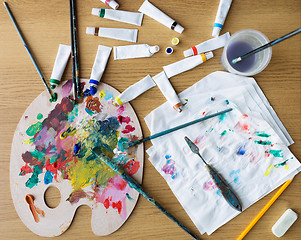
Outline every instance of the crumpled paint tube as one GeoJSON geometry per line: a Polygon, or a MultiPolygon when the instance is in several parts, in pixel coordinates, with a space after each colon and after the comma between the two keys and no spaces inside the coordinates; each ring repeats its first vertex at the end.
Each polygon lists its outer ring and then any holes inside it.
{"type": "Polygon", "coordinates": [[[116,10],[100,8],[93,8],[92,11],[92,15],[95,15],[104,18],[117,21],[131,24],[139,26],[141,26],[142,21],[143,17],[143,13],[132,12],[126,11],[116,10]]]}
{"type": "Polygon", "coordinates": [[[215,50],[219,48],[224,47],[226,43],[230,37],[230,33],[228,32],[218,37],[210,39],[195,46],[183,52],[184,56],[187,57],[200,54],[200,53],[204,53],[210,51],[215,50]]]}
{"type": "Polygon", "coordinates": [[[180,100],[164,71],[161,72],[153,77],[154,83],[155,82],[167,100],[176,111],[181,112],[182,110],[182,105],[180,100]]]}
{"type": "Polygon", "coordinates": [[[107,46],[99,45],[95,60],[93,66],[91,74],[89,83],[90,85],[90,94],[93,95],[97,92],[97,86],[105,70],[112,48],[107,46]]]}
{"type": "Polygon", "coordinates": [[[51,76],[50,80],[51,88],[52,89],[57,88],[55,87],[59,84],[66,66],[71,53],[71,46],[60,44],[59,47],[57,55],[55,61],[51,76]]]}
{"type": "Polygon", "coordinates": [[[169,28],[181,34],[183,31],[185,29],[174,20],[168,16],[159,9],[152,4],[147,0],[145,0],[143,4],[141,6],[138,11],[142,12],[143,13],[157,21],[169,28]]]}
{"type": "Polygon", "coordinates": [[[232,2],[232,0],[220,0],[220,1],[217,13],[213,27],[213,29],[212,36],[215,37],[219,36],[219,34],[223,26],[224,22],[226,18],[232,2]]]}
{"type": "Polygon", "coordinates": [[[99,0],[109,6],[115,10],[119,7],[119,5],[116,1],[112,0],[99,0]]]}
{"type": "Polygon", "coordinates": [[[87,27],[86,29],[86,33],[92,35],[114,39],[132,42],[136,42],[137,40],[138,29],[132,29],[116,28],[112,28],[94,27],[87,27]]]}
{"type": "Polygon", "coordinates": [[[135,58],[151,57],[152,55],[160,50],[159,46],[150,46],[147,44],[138,44],[136,45],[132,45],[118,46],[114,46],[114,60],[124,59],[135,58]]]}
{"type": "Polygon", "coordinates": [[[202,53],[199,55],[194,56],[186,58],[182,60],[178,61],[174,63],[163,67],[167,77],[170,78],[181,73],[189,70],[199,65],[213,57],[213,53],[212,52],[208,52],[206,53],[202,53]]]}
{"type": "Polygon", "coordinates": [[[115,106],[122,105],[134,99],[151,88],[157,85],[155,83],[149,74],[146,77],[136,83],[132,85],[122,92],[119,96],[115,98],[114,103],[113,103],[115,106]]]}

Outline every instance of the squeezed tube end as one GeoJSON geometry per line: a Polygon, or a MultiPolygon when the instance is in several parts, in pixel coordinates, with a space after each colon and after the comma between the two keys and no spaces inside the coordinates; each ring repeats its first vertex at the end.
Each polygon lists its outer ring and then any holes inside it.
{"type": "Polygon", "coordinates": [[[214,56],[212,51],[208,52],[206,52],[205,55],[206,59],[208,60],[212,58],[214,57],[212,56],[214,56]]]}
{"type": "Polygon", "coordinates": [[[96,8],[92,8],[92,13],[91,11],[92,15],[100,16],[99,15],[100,9],[96,8]]]}
{"type": "Polygon", "coordinates": [[[111,0],[108,5],[115,10],[119,7],[119,4],[113,0],[111,0]]]}
{"type": "Polygon", "coordinates": [[[212,36],[214,37],[218,37],[220,33],[221,29],[222,28],[217,27],[213,27],[212,36]]]}
{"type": "Polygon", "coordinates": [[[159,51],[160,49],[161,48],[157,45],[153,46],[152,45],[149,49],[150,53],[154,54],[155,53],[159,51]]]}
{"type": "Polygon", "coordinates": [[[86,34],[94,35],[95,33],[95,27],[87,27],[86,30],[86,34]]]}
{"type": "Polygon", "coordinates": [[[181,34],[184,30],[184,29],[181,25],[177,24],[174,29],[174,31],[175,31],[181,34]]]}
{"type": "Polygon", "coordinates": [[[193,56],[193,50],[191,49],[189,49],[183,52],[185,58],[186,57],[193,56]]]}

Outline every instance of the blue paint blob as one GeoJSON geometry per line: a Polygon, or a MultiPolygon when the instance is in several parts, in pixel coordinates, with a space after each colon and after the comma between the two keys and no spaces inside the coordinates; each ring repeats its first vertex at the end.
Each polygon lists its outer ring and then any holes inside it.
{"type": "Polygon", "coordinates": [[[97,92],[97,88],[93,86],[91,86],[90,89],[90,91],[89,91],[92,96],[96,94],[97,92]]]}
{"type": "Polygon", "coordinates": [[[240,146],[237,151],[237,155],[243,155],[247,152],[246,151],[245,145],[241,146],[240,146]]]}
{"type": "Polygon", "coordinates": [[[47,184],[54,182],[53,181],[53,173],[49,171],[46,171],[44,178],[44,183],[47,184]]]}
{"type": "Polygon", "coordinates": [[[110,100],[111,99],[114,97],[112,92],[106,91],[106,92],[104,97],[106,101],[110,100]]]}
{"type": "Polygon", "coordinates": [[[167,155],[169,154],[165,155],[165,159],[167,159],[171,158],[171,155],[167,155]]]}
{"type": "Polygon", "coordinates": [[[90,91],[91,90],[87,89],[83,92],[83,96],[86,97],[91,95],[90,92],[90,91]]]}
{"type": "Polygon", "coordinates": [[[81,145],[80,141],[79,143],[78,143],[74,145],[74,149],[73,150],[76,155],[80,149],[81,145]]]}

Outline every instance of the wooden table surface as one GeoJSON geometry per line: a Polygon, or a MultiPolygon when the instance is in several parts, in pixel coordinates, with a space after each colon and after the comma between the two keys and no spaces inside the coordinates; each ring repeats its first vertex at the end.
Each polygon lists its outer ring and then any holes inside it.
{"type": "MultiPolygon", "coordinates": [[[[0,94],[0,129],[1,133],[0,148],[1,155],[0,182],[1,193],[0,198],[0,239],[39,239],[22,222],[15,211],[10,193],[9,171],[10,151],[14,130],[28,105],[45,89],[4,7],[0,6],[0,79],[1,83],[0,94]]],[[[138,43],[147,43],[151,45],[159,45],[162,50],[150,58],[116,61],[111,56],[103,76],[102,81],[122,91],[148,74],[153,76],[161,71],[163,66],[182,59],[184,50],[211,38],[212,28],[219,2],[210,0],[168,0],[164,1],[152,0],[150,1],[179,22],[185,29],[181,35],[165,27],[147,16],[144,16],[143,25],[139,28],[138,43]],[[171,39],[176,36],[180,38],[180,44],[174,47],[173,55],[166,55],[164,49],[171,44],[171,39]]],[[[301,139],[300,60],[300,36],[296,36],[273,47],[273,55],[269,66],[255,78],[295,142],[290,148],[294,155],[299,159],[301,158],[301,139]]],[[[59,44],[70,44],[69,21],[69,1],[17,0],[8,0],[9,5],[46,79],[49,79],[59,44]]],[[[234,33],[239,30],[249,28],[261,31],[271,40],[281,36],[301,26],[301,1],[297,0],[254,0],[252,1],[233,1],[232,5],[223,29],[221,33],[229,32],[234,33]]],[[[202,239],[235,239],[244,229],[276,192],[274,191],[209,236],[200,234],[169,188],[165,181],[150,163],[145,155],[143,186],[149,193],[202,239]]],[[[104,239],[189,239],[189,236],[142,197],[140,197],[132,214],[122,227],[104,239]]],[[[129,28],[135,28],[135,26],[98,18],[90,14],[93,7],[99,8],[107,7],[98,0],[78,1],[78,24],[80,67],[80,77],[89,78],[98,45],[116,46],[130,43],[86,35],[85,30],[87,26],[95,26],[129,28]]],[[[297,175],[291,184],[244,239],[276,239],[270,229],[288,207],[301,214],[301,176],[297,175]]],[[[212,72],[223,69],[220,63],[222,49],[214,51],[215,57],[201,66],[172,78],[171,82],[178,94],[212,72]]],[[[131,102],[141,123],[144,136],[150,135],[144,120],[145,116],[166,101],[159,89],[155,87],[131,102]]],[[[58,238],[63,239],[102,239],[92,233],[90,224],[91,212],[90,207],[84,206],[79,208],[70,228],[58,238]]],[[[120,10],[137,11],[144,0],[119,0],[120,10]]],[[[300,239],[301,231],[299,219],[286,234],[284,239],[300,239]]],[[[58,201],[58,194],[51,190],[46,196],[50,205],[58,201]]],[[[71,79],[71,66],[69,62],[62,79],[71,79]]],[[[152,144],[146,143],[145,150],[152,144]]]]}

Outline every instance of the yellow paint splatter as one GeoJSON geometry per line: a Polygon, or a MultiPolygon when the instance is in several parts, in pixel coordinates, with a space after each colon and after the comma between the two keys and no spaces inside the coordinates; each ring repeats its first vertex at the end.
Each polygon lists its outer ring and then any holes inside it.
{"type": "Polygon", "coordinates": [[[100,99],[104,97],[106,95],[104,91],[102,89],[99,93],[100,99]]]}
{"type": "Polygon", "coordinates": [[[267,170],[266,169],[265,176],[268,176],[273,168],[273,167],[272,163],[267,170]]]}
{"type": "Polygon", "coordinates": [[[289,168],[289,166],[287,165],[285,165],[285,169],[288,170],[289,168]]]}

